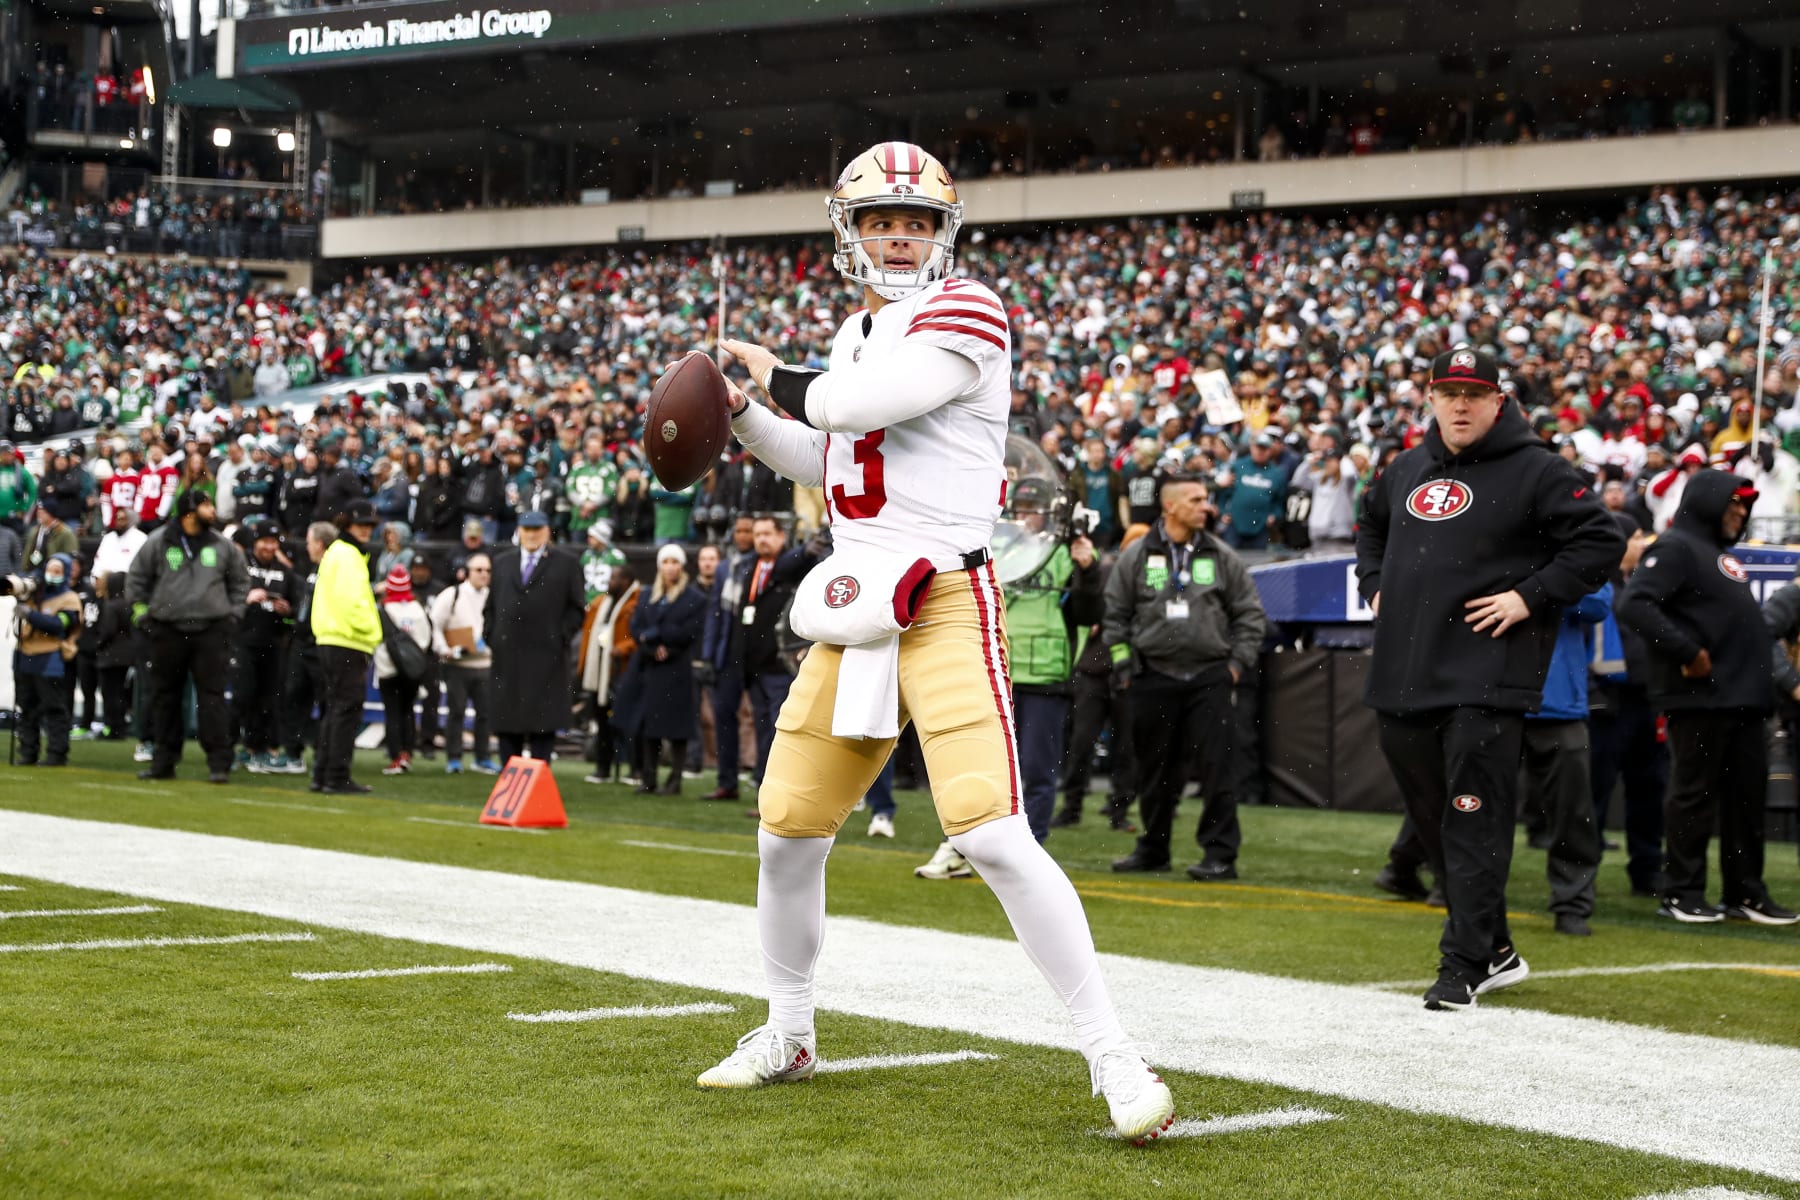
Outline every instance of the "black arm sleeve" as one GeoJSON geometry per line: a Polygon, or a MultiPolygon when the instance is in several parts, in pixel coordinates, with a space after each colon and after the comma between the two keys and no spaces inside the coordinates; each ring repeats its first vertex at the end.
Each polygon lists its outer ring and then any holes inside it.
{"type": "Polygon", "coordinates": [[[814,427],[806,414],[807,390],[813,379],[822,374],[820,371],[783,365],[777,367],[771,372],[767,390],[776,405],[793,418],[810,427],[814,427]]]}

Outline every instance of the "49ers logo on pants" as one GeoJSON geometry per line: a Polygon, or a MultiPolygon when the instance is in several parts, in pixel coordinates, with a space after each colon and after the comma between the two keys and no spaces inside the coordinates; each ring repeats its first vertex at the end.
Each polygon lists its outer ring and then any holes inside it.
{"type": "Polygon", "coordinates": [[[1719,556],[1717,564],[1722,573],[1736,582],[1747,583],[1749,578],[1747,571],[1741,562],[1733,555],[1726,553],[1719,556]]]}
{"type": "Polygon", "coordinates": [[[860,585],[852,576],[840,576],[830,581],[826,586],[824,597],[827,608],[840,609],[855,601],[860,591],[860,585]]]}
{"type": "Polygon", "coordinates": [[[1472,492],[1466,484],[1456,480],[1435,480],[1419,485],[1407,498],[1406,507],[1414,516],[1427,521],[1440,521],[1455,517],[1465,512],[1472,502],[1472,492]]]}
{"type": "Polygon", "coordinates": [[[1472,813],[1477,811],[1483,806],[1480,798],[1471,794],[1464,794],[1455,797],[1452,801],[1452,806],[1461,812],[1472,813]]]}

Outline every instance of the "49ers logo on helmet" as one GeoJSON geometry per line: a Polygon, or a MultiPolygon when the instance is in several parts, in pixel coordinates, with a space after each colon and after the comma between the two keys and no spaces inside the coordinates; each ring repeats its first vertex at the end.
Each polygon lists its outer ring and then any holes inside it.
{"type": "Polygon", "coordinates": [[[1452,801],[1452,806],[1461,812],[1472,813],[1477,811],[1483,806],[1480,797],[1470,794],[1456,796],[1452,801]]]}
{"type": "Polygon", "coordinates": [[[1736,582],[1747,583],[1749,579],[1748,572],[1740,561],[1731,554],[1727,553],[1719,556],[1717,564],[1722,573],[1736,582]]]}
{"type": "Polygon", "coordinates": [[[1427,521],[1439,521],[1454,518],[1467,510],[1472,501],[1472,492],[1466,484],[1456,480],[1435,480],[1419,485],[1407,498],[1406,507],[1414,516],[1427,521]]]}
{"type": "Polygon", "coordinates": [[[852,603],[860,593],[860,584],[851,576],[840,576],[832,580],[826,585],[824,597],[826,605],[833,609],[840,609],[852,603]]]}

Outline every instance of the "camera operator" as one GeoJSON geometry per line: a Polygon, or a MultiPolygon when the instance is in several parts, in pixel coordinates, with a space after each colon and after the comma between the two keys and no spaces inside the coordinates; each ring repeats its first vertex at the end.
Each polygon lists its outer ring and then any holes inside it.
{"type": "Polygon", "coordinates": [[[177,498],[175,519],[158,528],[137,554],[128,573],[128,596],[137,622],[148,632],[153,758],[139,778],[155,780],[172,779],[183,748],[183,686],[191,676],[196,694],[199,738],[207,758],[210,783],[226,784],[232,760],[230,717],[225,698],[225,684],[230,672],[231,633],[242,614],[250,588],[245,560],[234,544],[212,529],[215,511],[211,497],[192,488],[177,498]]]}
{"type": "Polygon", "coordinates": [[[66,555],[56,553],[33,576],[0,576],[0,595],[13,595],[16,600],[16,646],[14,658],[14,690],[16,695],[18,766],[32,766],[40,763],[40,738],[43,744],[42,766],[66,766],[71,728],[70,693],[65,677],[71,669],[75,646],[74,637],[80,626],[81,601],[69,584],[73,561],[66,555]]]}

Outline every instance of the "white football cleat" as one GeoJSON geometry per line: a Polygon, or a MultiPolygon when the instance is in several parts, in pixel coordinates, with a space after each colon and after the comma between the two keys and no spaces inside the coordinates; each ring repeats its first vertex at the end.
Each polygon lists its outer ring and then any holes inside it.
{"type": "Polygon", "coordinates": [[[1089,1063],[1094,1095],[1104,1095],[1108,1103],[1112,1121],[1120,1137],[1142,1145],[1147,1140],[1155,1140],[1173,1124],[1174,1106],[1169,1088],[1136,1050],[1126,1046],[1101,1052],[1089,1063]]]}
{"type": "Polygon", "coordinates": [[[807,1080],[812,1076],[817,1065],[816,1035],[798,1038],[765,1025],[755,1029],[740,1038],[733,1053],[697,1078],[698,1086],[714,1088],[753,1088],[775,1083],[807,1080]]]}
{"type": "Polygon", "coordinates": [[[915,876],[926,879],[939,880],[971,877],[974,873],[972,864],[948,841],[941,843],[931,860],[915,869],[915,876]]]}
{"type": "Polygon", "coordinates": [[[871,817],[867,831],[867,836],[874,837],[883,837],[891,839],[895,837],[895,830],[892,816],[885,813],[876,813],[871,817]]]}

